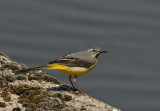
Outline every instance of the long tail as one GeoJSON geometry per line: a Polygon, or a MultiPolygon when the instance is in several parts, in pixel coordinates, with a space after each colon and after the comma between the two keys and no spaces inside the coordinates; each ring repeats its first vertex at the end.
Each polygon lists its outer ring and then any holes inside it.
{"type": "Polygon", "coordinates": [[[24,69],[18,70],[17,73],[26,73],[32,71],[41,70],[45,70],[50,68],[47,66],[38,66],[40,67],[36,67],[24,69]]]}

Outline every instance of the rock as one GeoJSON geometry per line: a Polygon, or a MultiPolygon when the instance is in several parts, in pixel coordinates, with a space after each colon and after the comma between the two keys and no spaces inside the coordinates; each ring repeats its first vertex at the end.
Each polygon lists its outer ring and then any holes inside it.
{"type": "Polygon", "coordinates": [[[2,108],[6,107],[6,104],[4,102],[0,102],[0,107],[4,107],[2,108]]]}
{"type": "Polygon", "coordinates": [[[59,80],[56,79],[56,78],[46,74],[42,72],[37,72],[39,73],[35,73],[29,76],[28,79],[31,80],[35,80],[39,81],[38,80],[40,81],[45,80],[43,81],[51,82],[56,84],[60,84],[59,80]]]}
{"type": "Polygon", "coordinates": [[[18,107],[15,108],[14,107],[12,111],[20,111],[22,110],[18,107]]]}
{"type": "Polygon", "coordinates": [[[5,77],[8,82],[12,82],[16,80],[16,78],[12,75],[6,75],[5,77]]]}
{"type": "Polygon", "coordinates": [[[8,83],[4,77],[0,76],[0,88],[6,87],[8,84],[8,83]]]}
{"type": "Polygon", "coordinates": [[[62,85],[58,86],[49,88],[46,89],[49,91],[71,91],[75,90],[71,87],[67,85],[62,85]]]}
{"type": "Polygon", "coordinates": [[[65,85],[61,85],[61,83],[56,78],[49,75],[43,72],[39,71],[33,71],[29,72],[26,74],[22,73],[18,74],[17,72],[19,69],[23,69],[27,67],[23,66],[25,65],[19,64],[10,58],[5,54],[1,52],[0,53],[0,105],[0,110],[5,111],[3,110],[14,111],[121,111],[105,103],[91,97],[86,94],[84,95],[78,92],[78,93],[69,86],[65,85]]]}
{"type": "Polygon", "coordinates": [[[52,97],[56,97],[59,98],[64,101],[70,101],[72,98],[73,97],[69,95],[61,92],[59,91],[53,92],[55,91],[49,91],[48,94],[48,96],[52,97]]]}
{"type": "Polygon", "coordinates": [[[18,80],[26,80],[28,78],[24,75],[20,74],[18,76],[17,74],[15,78],[18,80]]]}
{"type": "Polygon", "coordinates": [[[67,106],[63,108],[62,107],[61,111],[77,111],[74,107],[70,106],[67,106]]]}
{"type": "Polygon", "coordinates": [[[11,97],[9,92],[5,91],[4,91],[1,93],[0,94],[3,99],[3,100],[7,102],[11,100],[11,97]]]}
{"type": "Polygon", "coordinates": [[[7,70],[5,69],[16,71],[14,70],[19,70],[20,69],[15,62],[13,62],[11,63],[3,64],[1,68],[3,70],[7,70]]]}

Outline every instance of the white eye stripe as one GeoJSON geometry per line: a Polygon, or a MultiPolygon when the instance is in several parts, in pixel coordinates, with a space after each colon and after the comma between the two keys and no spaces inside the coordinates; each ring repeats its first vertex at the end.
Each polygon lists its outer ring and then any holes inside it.
{"type": "Polygon", "coordinates": [[[100,50],[95,49],[91,50],[95,52],[100,52],[100,50]]]}
{"type": "Polygon", "coordinates": [[[92,51],[99,51],[96,49],[89,49],[92,51]]]}
{"type": "Polygon", "coordinates": [[[63,60],[72,60],[70,59],[60,59],[63,60]]]}

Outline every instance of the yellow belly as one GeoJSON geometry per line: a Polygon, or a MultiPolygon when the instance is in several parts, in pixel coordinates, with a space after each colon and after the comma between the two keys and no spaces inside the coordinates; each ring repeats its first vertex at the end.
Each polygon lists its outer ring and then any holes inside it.
{"type": "Polygon", "coordinates": [[[46,65],[50,67],[47,69],[52,69],[57,70],[66,74],[73,76],[80,76],[89,72],[90,71],[96,66],[97,62],[96,60],[96,63],[89,68],[77,67],[69,67],[64,65],[56,64],[47,64],[49,65],[46,65]]]}

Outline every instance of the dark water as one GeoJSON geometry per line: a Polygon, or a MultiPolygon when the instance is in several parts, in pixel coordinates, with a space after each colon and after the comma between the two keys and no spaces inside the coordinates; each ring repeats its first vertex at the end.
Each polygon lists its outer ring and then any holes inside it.
{"type": "MultiPolygon", "coordinates": [[[[160,105],[160,48],[160,0],[82,0],[50,0],[46,1],[36,0],[29,0],[25,1],[17,0],[12,0],[10,1],[6,0],[4,1],[0,1],[0,50],[6,53],[18,62],[26,64],[29,67],[47,64],[50,61],[54,60],[60,56],[68,54],[72,52],[84,50],[89,47],[94,46],[98,46],[110,52],[110,53],[99,56],[99,63],[94,70],[83,76],[79,77],[78,82],[80,88],[88,94],[125,111],[160,111],[160,105]]],[[[68,80],[66,75],[56,71],[46,71],[50,74],[57,77],[61,82],[69,84],[68,80]]]]}

